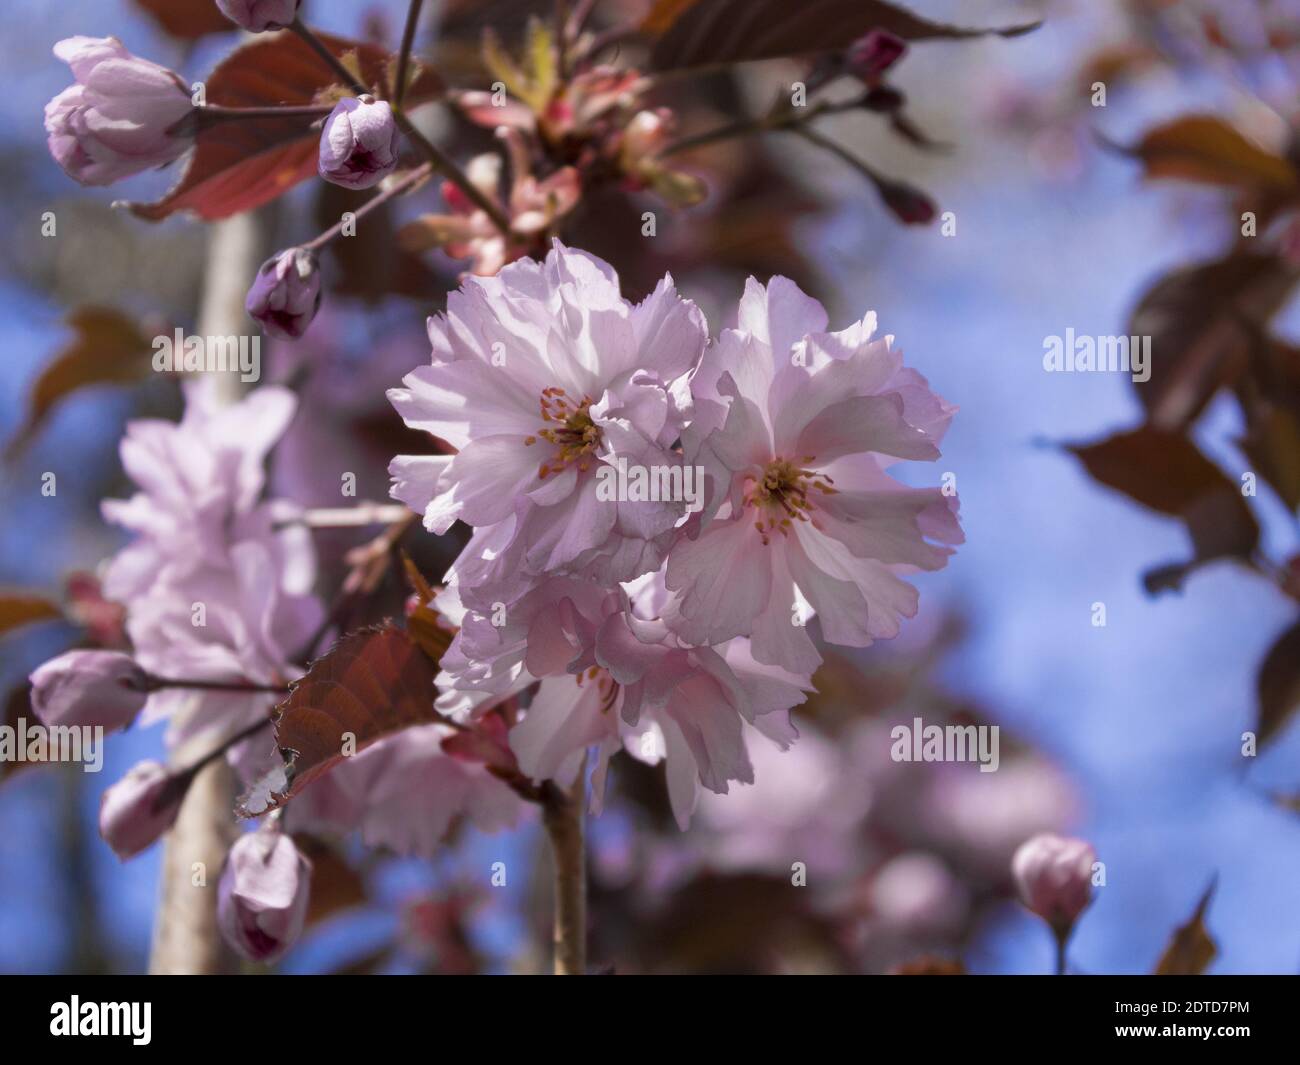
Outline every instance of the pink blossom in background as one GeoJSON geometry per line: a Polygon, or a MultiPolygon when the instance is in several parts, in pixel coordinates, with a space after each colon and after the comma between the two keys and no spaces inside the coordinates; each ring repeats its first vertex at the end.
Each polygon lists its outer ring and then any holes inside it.
{"type": "MultiPolygon", "coordinates": [[[[122,448],[123,464],[141,490],[129,500],[104,502],[104,516],[136,535],[109,563],[104,592],[128,606],[127,630],[141,666],[168,678],[284,684],[302,671],[292,660],[323,619],[322,608],[311,592],[317,562],[307,530],[293,524],[299,510],[288,504],[262,501],[265,458],[294,415],[295,399],[287,390],[264,386],[233,406],[220,405],[203,379],[188,388],[186,410],[179,424],[152,420],[130,423],[122,448]]],[[[199,738],[211,747],[263,718],[277,699],[270,693],[218,692],[173,688],[152,693],[142,716],[144,724],[169,719],[168,742],[174,748],[199,738]]],[[[233,760],[246,776],[255,775],[277,758],[269,730],[232,751],[233,760]]]]}
{"type": "Polygon", "coordinates": [[[372,744],[336,766],[306,788],[291,804],[287,815],[295,830],[341,834],[356,831],[367,846],[384,848],[399,854],[434,855],[459,819],[481,831],[490,833],[513,827],[525,816],[525,805],[508,786],[488,771],[485,765],[449,754],[443,743],[457,733],[450,727],[436,724],[411,728],[372,744]]]}

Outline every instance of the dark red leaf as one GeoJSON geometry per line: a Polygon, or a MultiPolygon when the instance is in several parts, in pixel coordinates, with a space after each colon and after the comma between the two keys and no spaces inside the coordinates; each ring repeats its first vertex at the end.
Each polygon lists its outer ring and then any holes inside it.
{"type": "Polygon", "coordinates": [[[351,633],[315,662],[274,713],[275,738],[285,765],[258,783],[239,802],[241,816],[256,816],[287,801],[315,778],[347,757],[345,749],[354,754],[376,741],[410,727],[440,720],[433,705],[437,664],[411,640],[405,631],[388,626],[351,633]]]}
{"type": "Polygon", "coordinates": [[[1128,324],[1128,335],[1135,337],[1151,336],[1150,379],[1133,385],[1153,424],[1166,429],[1181,429],[1192,422],[1219,388],[1233,384],[1248,365],[1252,331],[1277,313],[1296,283],[1296,277],[1271,256],[1235,254],[1224,259],[1201,264],[1165,275],[1143,295],[1128,324]]]}
{"type": "Polygon", "coordinates": [[[1201,975],[1218,954],[1217,946],[1205,926],[1204,919],[1215,889],[1213,880],[1200,900],[1192,916],[1187,923],[1176,929],[1157,965],[1155,975],[1201,975]]]}
{"type": "Polygon", "coordinates": [[[1259,542],[1259,525],[1237,486],[1187,438],[1175,432],[1145,426],[1091,444],[1066,447],[1082,461],[1092,478],[1161,513],[1182,518],[1191,537],[1195,554],[1189,562],[1171,564],[1149,572],[1143,579],[1149,593],[1177,587],[1195,567],[1218,557],[1249,557],[1259,542]]]}
{"type": "Polygon", "coordinates": [[[843,50],[871,30],[883,30],[907,41],[968,38],[994,34],[1010,38],[1034,30],[1039,23],[999,29],[960,28],[936,23],[883,0],[805,0],[799,4],[786,0],[658,0],[640,27],[644,33],[656,37],[650,65],[657,70],[678,69],[843,50]]]}
{"type": "Polygon", "coordinates": [[[1288,195],[1300,194],[1300,172],[1293,163],[1254,144],[1224,120],[1211,115],[1186,115],[1148,131],[1137,144],[1124,150],[1143,162],[1145,177],[1178,179],[1229,187],[1271,188],[1288,195]]]}
{"type": "Polygon", "coordinates": [[[134,0],[135,5],[141,8],[169,35],[180,40],[193,40],[210,34],[235,31],[239,28],[220,11],[213,0],[134,0]]]}
{"type": "Polygon", "coordinates": [[[1257,680],[1258,709],[1256,730],[1258,743],[1262,745],[1276,736],[1300,706],[1300,623],[1285,631],[1268,652],[1260,667],[1257,680]]]}
{"type": "Polygon", "coordinates": [[[44,597],[20,592],[0,594],[0,636],[13,629],[34,623],[61,619],[64,615],[60,605],[44,597]]]}

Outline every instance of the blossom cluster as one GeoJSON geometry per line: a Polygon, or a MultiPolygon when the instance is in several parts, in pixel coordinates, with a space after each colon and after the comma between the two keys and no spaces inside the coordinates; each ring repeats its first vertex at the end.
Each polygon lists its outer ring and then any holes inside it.
{"type": "MultiPolygon", "coordinates": [[[[722,795],[754,780],[754,744],[786,751],[798,738],[789,713],[809,696],[821,657],[809,628],[828,642],[857,648],[894,636],[919,605],[908,574],[941,568],[962,538],[955,497],[938,488],[909,488],[889,473],[895,462],[933,459],[954,412],[903,359],[872,313],[836,332],[822,306],[786,278],[750,279],[728,328],[712,335],[702,312],[667,277],[639,304],[626,299],[611,265],[548,238],[597,175],[685,206],[703,198],[703,184],[665,163],[674,115],[642,106],[648,80],[588,56],[565,78],[547,57],[566,48],[537,23],[519,62],[488,37],[483,58],[510,96],[450,91],[447,99],[468,121],[494,129],[503,151],[475,157],[462,175],[426,143],[428,162],[402,173],[402,151],[422,145],[400,102],[366,92],[349,67],[328,104],[283,109],[319,129],[318,175],[349,190],[379,189],[356,216],[442,171],[446,213],[424,215],[401,233],[406,250],[443,249],[471,270],[428,326],[432,358],[388,394],[407,427],[435,438],[441,454],[395,457],[392,494],[441,536],[459,521],[473,531],[431,603],[456,634],[440,660],[428,719],[350,752],[234,845],[220,878],[218,918],[227,938],[250,959],[275,958],[302,930],[312,864],[293,844],[292,831],[359,831],[368,844],[428,855],[462,819],[488,831],[515,823],[526,799],[547,785],[586,788],[598,813],[614,755],[665,764],[670,808],[685,829],[704,791],[722,795]]],[[[283,768],[272,712],[341,628],[317,596],[317,556],[301,506],[266,497],[266,462],[300,405],[291,389],[267,385],[225,406],[210,379],[189,380],[181,422],[133,421],[120,450],[137,494],[104,503],[103,516],[132,537],[105,568],[104,596],[125,606],[131,652],[75,650],[33,673],[33,709],[48,723],[120,726],[167,721],[168,764],[141,763],[104,796],[100,831],[122,858],[141,852],[174,822],[189,782],[211,759],[225,756],[246,785],[283,768]]],[[[179,74],[130,54],[115,38],[72,37],[55,46],[76,80],[45,109],[51,154],[76,181],[98,186],[177,161],[213,123],[265,120],[268,108],[212,107],[196,102],[179,74]]],[[[320,249],[336,231],[277,253],[258,270],[245,301],[248,314],[274,339],[300,339],[321,308],[320,249]]],[[[218,0],[228,18],[253,34],[290,28],[330,54],[297,20],[299,0],[218,0]]],[[[901,41],[877,35],[836,63],[873,88],[901,52],[901,41]]]]}
{"type": "Polygon", "coordinates": [[[508,739],[521,768],[534,779],[573,782],[589,749],[596,751],[591,804],[599,809],[609,757],[621,750],[650,763],[666,759],[670,797],[678,823],[687,824],[702,788],[719,793],[754,779],[744,737],[751,728],[784,747],[796,738],[788,712],[804,700],[821,659],[808,630],[814,616],[829,642],[858,647],[893,636],[918,605],[906,573],[940,568],[962,536],[954,498],[938,488],[906,488],[887,472],[900,459],[934,459],[954,410],[935,395],[868,315],[844,330],[830,331],[824,308],[784,277],[746,285],[734,327],[712,340],[702,313],[666,277],[641,304],[627,301],[609,264],[557,242],[544,260],[513,263],[491,278],[468,278],[429,325],[433,361],[413,371],[389,396],[409,427],[432,434],[454,454],[397,457],[391,467],[395,496],[422,515],[428,531],[443,534],[459,519],[475,531],[450,570],[438,605],[459,627],[439,680],[449,712],[468,722],[501,699],[531,692],[531,703],[508,739]],[[704,487],[694,503],[678,490],[696,472],[704,487]],[[667,490],[636,492],[634,482],[667,490]]]}

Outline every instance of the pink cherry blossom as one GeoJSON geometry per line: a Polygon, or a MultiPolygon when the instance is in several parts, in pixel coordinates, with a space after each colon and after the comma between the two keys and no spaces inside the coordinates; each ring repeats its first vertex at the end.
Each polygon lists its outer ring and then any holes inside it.
{"type": "Polygon", "coordinates": [[[821,661],[804,624],[816,612],[825,640],[860,647],[898,634],[900,618],[916,614],[918,593],[900,577],[910,571],[940,569],[962,536],[954,502],[938,489],[905,488],[887,474],[887,467],[901,459],[933,460],[954,409],[937,397],[918,373],[904,367],[889,337],[874,339],[875,314],[839,332],[828,332],[825,309],[788,280],[777,277],[766,288],[751,278],[740,305],[738,330],[727,331],[706,356],[692,383],[696,415],[684,438],[687,454],[721,475],[721,489],[712,496],[702,517],[715,516],[673,547],[665,579],[676,597],[664,617],[687,643],[712,644],[751,635],[756,659],[807,673],[821,661]]]}
{"type": "Polygon", "coordinates": [[[510,732],[510,745],[523,771],[537,780],[572,781],[589,746],[598,750],[592,781],[591,809],[601,809],[609,759],[621,749],[648,763],[667,759],[670,804],[681,827],[687,826],[702,787],[726,795],[731,781],[750,783],[754,777],[741,730],[748,722],[786,746],[796,737],[786,713],[812,689],[808,679],[754,661],[743,639],[718,648],[683,646],[654,613],[665,595],[654,574],[623,590],[571,578],[550,578],[506,608],[504,625],[470,612],[443,662],[445,686],[512,693],[541,680],[522,722],[510,732]]]}
{"type": "MultiPolygon", "coordinates": [[[[186,407],[180,423],[151,419],[129,422],[120,450],[124,469],[140,489],[130,500],[107,500],[101,505],[105,518],[134,534],[135,540],[115,555],[105,576],[104,593],[111,599],[128,602],[155,585],[175,583],[203,567],[222,563],[231,544],[247,539],[267,536],[277,523],[291,516],[286,508],[262,505],[265,458],[294,415],[296,402],[292,393],[279,387],[260,387],[236,405],[220,405],[206,381],[200,380],[186,389],[186,407]]],[[[311,585],[315,566],[309,539],[298,529],[274,536],[287,587],[300,592],[311,585]]]]}
{"type": "Polygon", "coordinates": [[[429,321],[434,363],[414,371],[389,396],[409,427],[431,433],[459,451],[452,457],[397,457],[392,464],[393,495],[424,515],[426,528],[442,534],[458,519],[477,527],[492,527],[493,550],[519,559],[501,586],[472,588],[481,600],[508,599],[542,575],[571,573],[593,576],[610,585],[656,568],[685,513],[685,503],[605,501],[598,497],[596,467],[622,460],[642,466],[677,466],[683,459],[673,448],[686,418],[685,382],[704,349],[707,328],[695,305],[679,297],[669,277],[639,305],[623,300],[615,272],[603,261],[556,243],[544,262],[519,261],[492,278],[470,278],[448,298],[447,313],[429,321]]]}
{"type": "MultiPolygon", "coordinates": [[[[263,499],[265,457],[293,415],[294,399],[286,389],[261,387],[235,406],[221,406],[201,380],[187,390],[187,406],[181,422],[145,421],[130,423],[122,447],[123,464],[141,490],[129,500],[105,502],[104,516],[136,534],[109,564],[104,591],[128,607],[127,629],[140,664],[153,673],[171,678],[281,685],[302,673],[293,659],[320,624],[323,609],[310,592],[315,572],[314,552],[306,531],[291,524],[297,508],[263,499]]],[[[152,693],[141,718],[145,724],[168,719],[168,744],[174,748],[201,739],[206,751],[263,718],[277,699],[274,694],[167,689],[152,693]]],[[[233,749],[231,759],[246,777],[257,773],[277,756],[268,730],[233,749]]]]}
{"type": "Polygon", "coordinates": [[[385,848],[401,854],[434,855],[459,818],[486,833],[513,827],[522,817],[524,804],[508,786],[489,772],[485,764],[450,754],[444,744],[458,733],[448,726],[435,724],[411,728],[372,744],[330,770],[306,788],[290,805],[287,815],[296,830],[339,832],[358,831],[365,845],[385,848]]]}
{"type": "MultiPolygon", "coordinates": [[[[493,276],[504,266],[528,253],[530,247],[578,204],[581,192],[578,172],[572,167],[562,167],[540,180],[532,174],[532,164],[518,131],[503,128],[497,132],[508,149],[511,165],[511,186],[502,212],[510,221],[509,233],[503,233],[491,216],[454,183],[443,182],[441,193],[451,213],[426,215],[402,233],[403,242],[413,252],[439,246],[452,258],[471,259],[471,273],[481,276],[493,276]]],[[[473,157],[466,169],[467,180],[490,201],[499,202],[502,157],[494,152],[473,157]]]]}

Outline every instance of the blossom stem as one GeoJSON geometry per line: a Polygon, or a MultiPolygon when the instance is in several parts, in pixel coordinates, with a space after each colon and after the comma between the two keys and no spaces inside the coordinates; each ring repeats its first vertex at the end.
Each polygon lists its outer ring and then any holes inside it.
{"type": "Polygon", "coordinates": [[[433,169],[431,164],[425,163],[384,187],[378,194],[356,209],[349,220],[342,220],[303,246],[306,250],[317,251],[339,236],[347,224],[356,222],[388,201],[413,189],[432,175],[433,169]]]}
{"type": "Polygon", "coordinates": [[[483,210],[503,235],[509,235],[511,227],[510,221],[499,205],[471,182],[461,168],[440,150],[413,125],[403,109],[394,106],[394,118],[402,132],[429,161],[437,171],[458,187],[476,206],[483,210]]]}
{"type": "Polygon", "coordinates": [[[583,829],[583,796],[586,762],[584,758],[572,791],[566,791],[549,780],[542,787],[542,807],[543,821],[550,844],[554,869],[554,975],[583,975],[586,971],[586,883],[583,829]]]}
{"type": "Polygon", "coordinates": [[[353,93],[359,96],[365,94],[369,91],[358,79],[320,39],[314,32],[298,18],[288,28],[293,32],[318,55],[353,93]]]}
{"type": "Polygon", "coordinates": [[[1061,976],[1066,974],[1067,968],[1067,962],[1066,953],[1071,931],[1071,927],[1053,929],[1055,948],[1055,975],[1061,976]]]}
{"type": "Polygon", "coordinates": [[[553,20],[559,77],[563,80],[567,80],[569,73],[569,6],[567,0],[554,0],[554,16],[553,20]]]}
{"type": "Polygon", "coordinates": [[[301,119],[305,118],[316,120],[327,117],[332,112],[332,107],[317,105],[304,105],[257,107],[233,107],[210,104],[195,108],[169,131],[174,135],[181,132],[190,134],[229,122],[301,119]]]}
{"type": "Polygon", "coordinates": [[[851,99],[835,103],[823,101],[804,109],[784,108],[760,118],[744,118],[672,142],[657,153],[660,158],[720,141],[749,135],[786,130],[799,132],[816,118],[857,109],[862,106],[862,96],[851,99]]]}
{"type": "Polygon", "coordinates": [[[288,685],[266,685],[247,680],[235,681],[227,681],[171,678],[149,675],[147,683],[149,691],[175,688],[213,691],[287,694],[289,690],[288,685]]]}
{"type": "Polygon", "coordinates": [[[412,512],[403,504],[385,504],[370,502],[363,502],[351,507],[327,508],[316,508],[305,511],[299,521],[285,524],[303,524],[310,528],[342,528],[395,523],[404,519],[412,512]]]}
{"type": "Polygon", "coordinates": [[[233,735],[221,743],[202,757],[188,768],[180,771],[176,775],[177,779],[192,778],[209,765],[226,754],[229,750],[244,740],[262,731],[273,723],[273,717],[267,716],[233,735]]]}
{"type": "Polygon", "coordinates": [[[424,0],[410,0],[399,55],[392,103],[395,108],[400,108],[404,97],[407,85],[407,74],[415,36],[424,0]]]}

